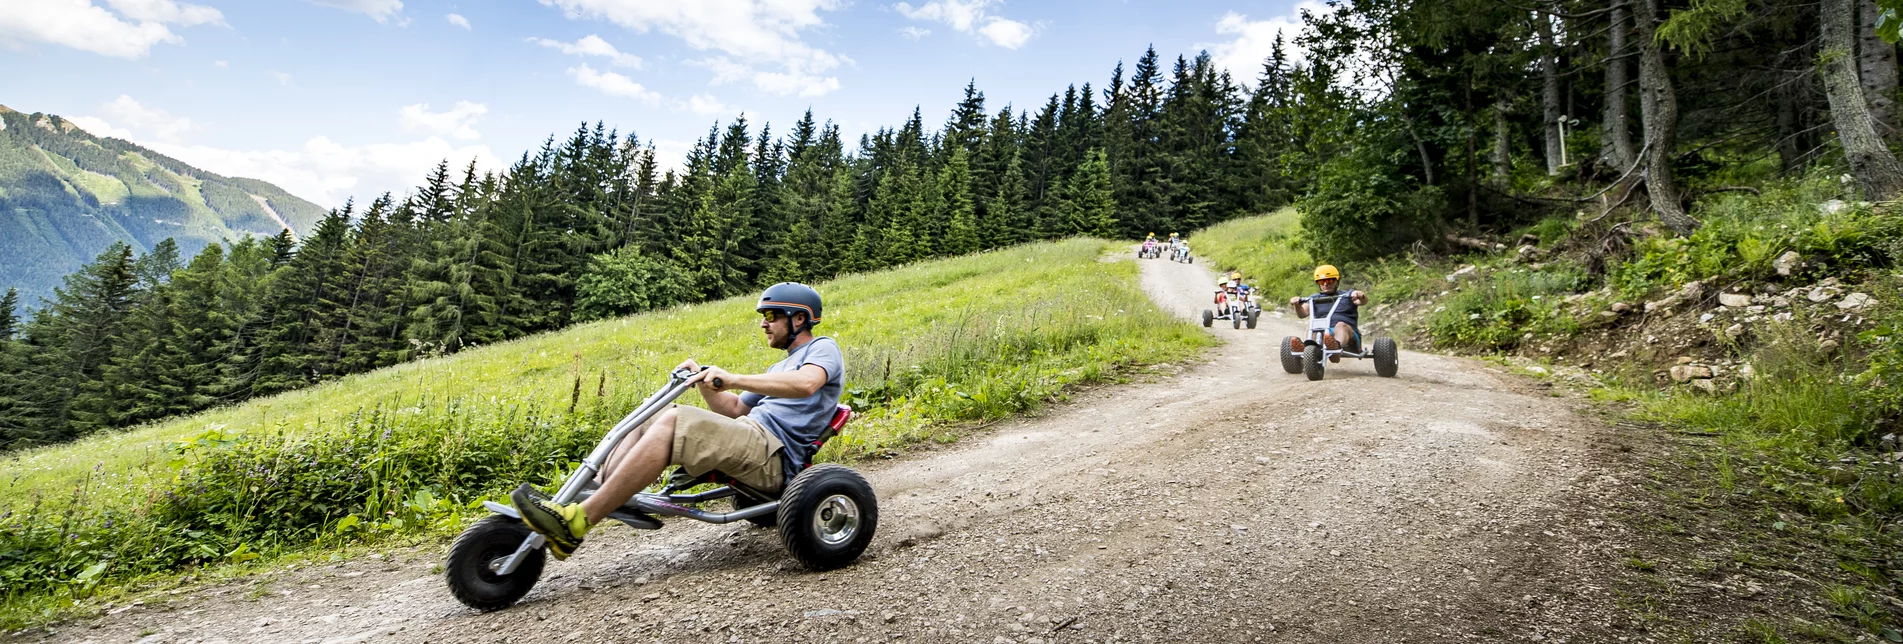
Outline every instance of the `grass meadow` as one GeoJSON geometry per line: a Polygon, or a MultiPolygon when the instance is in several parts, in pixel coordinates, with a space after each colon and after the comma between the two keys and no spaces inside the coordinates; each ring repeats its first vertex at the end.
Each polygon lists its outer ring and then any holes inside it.
{"type": "MultiPolygon", "coordinates": [[[[0,627],[15,628],[96,609],[103,594],[122,594],[193,571],[406,538],[441,538],[521,481],[544,481],[566,472],[613,422],[664,381],[667,370],[687,357],[743,372],[762,370],[782,354],[765,346],[749,296],[608,320],[344,378],[302,390],[69,444],[13,454],[0,463],[0,627]]],[[[1079,239],[1025,246],[841,278],[818,286],[828,305],[819,333],[836,337],[848,354],[846,401],[863,413],[844,435],[830,443],[820,460],[851,460],[930,440],[955,441],[962,428],[1034,408],[1074,384],[1110,378],[1127,366],[1189,358],[1214,340],[1154,307],[1138,288],[1134,262],[1102,262],[1109,242],[1079,239]]],[[[680,401],[700,404],[692,392],[680,401]]]]}

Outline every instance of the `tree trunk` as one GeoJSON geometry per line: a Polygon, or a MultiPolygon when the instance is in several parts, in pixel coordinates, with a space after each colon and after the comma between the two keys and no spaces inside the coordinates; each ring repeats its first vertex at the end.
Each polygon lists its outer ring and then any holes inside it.
{"type": "Polygon", "coordinates": [[[1779,156],[1781,175],[1790,176],[1801,172],[1808,160],[1806,152],[1811,148],[1805,142],[1808,137],[1804,136],[1806,128],[1801,117],[1803,88],[1796,79],[1778,82],[1774,95],[1776,110],[1776,150],[1779,156]]]}
{"type": "Polygon", "coordinates": [[[1675,152],[1675,138],[1678,115],[1675,93],[1660,45],[1655,35],[1658,22],[1658,0],[1639,0],[1636,6],[1635,21],[1640,55],[1639,74],[1643,128],[1648,148],[1646,180],[1647,192],[1653,209],[1665,225],[1680,235],[1690,234],[1700,223],[1686,214],[1679,202],[1679,196],[1671,163],[1675,152]]]}
{"type": "Polygon", "coordinates": [[[1536,13],[1535,21],[1541,48],[1540,63],[1542,78],[1542,128],[1544,139],[1546,167],[1549,175],[1558,174],[1563,163],[1561,149],[1562,144],[1559,121],[1562,116],[1560,101],[1560,84],[1551,17],[1544,13],[1536,13]]]}
{"type": "Polygon", "coordinates": [[[1879,136],[1864,97],[1853,57],[1857,26],[1852,3],[1859,0],[1822,0],[1820,11],[1822,39],[1823,80],[1832,116],[1846,159],[1865,190],[1867,198],[1878,201],[1893,200],[1903,193],[1903,169],[1879,136]]]}
{"type": "Polygon", "coordinates": [[[1630,136],[1627,92],[1630,64],[1625,57],[1627,52],[1626,38],[1630,25],[1624,0],[1613,0],[1610,15],[1610,26],[1608,40],[1608,60],[1605,78],[1605,105],[1604,128],[1605,148],[1602,154],[1611,166],[1623,171],[1634,162],[1635,152],[1630,136]]]}
{"type": "Polygon", "coordinates": [[[1858,68],[1866,103],[1881,134],[1888,136],[1895,134],[1898,79],[1899,72],[1896,46],[1883,40],[1875,34],[1878,9],[1874,0],[1858,0],[1857,9],[1859,14],[1858,43],[1858,68]]]}
{"type": "Polygon", "coordinates": [[[1419,158],[1423,166],[1425,185],[1430,186],[1435,185],[1435,175],[1433,162],[1424,140],[1419,136],[1413,120],[1403,118],[1407,131],[1416,147],[1419,158]]]}
{"type": "Polygon", "coordinates": [[[1465,80],[1464,94],[1466,130],[1466,173],[1468,222],[1471,229],[1478,230],[1478,189],[1476,143],[1478,125],[1474,108],[1473,93],[1473,73],[1470,67],[1465,80]]]}
{"type": "Polygon", "coordinates": [[[1489,158],[1491,166],[1491,179],[1496,186],[1505,187],[1510,180],[1511,168],[1511,144],[1509,127],[1506,115],[1509,104],[1505,98],[1497,100],[1493,111],[1494,139],[1489,158]]]}

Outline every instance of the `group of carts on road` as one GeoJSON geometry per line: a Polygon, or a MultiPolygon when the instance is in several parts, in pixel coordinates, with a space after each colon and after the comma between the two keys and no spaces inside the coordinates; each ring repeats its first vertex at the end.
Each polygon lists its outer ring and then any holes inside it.
{"type": "Polygon", "coordinates": [[[1138,250],[1138,259],[1150,259],[1161,258],[1167,253],[1169,260],[1180,263],[1193,263],[1194,259],[1187,240],[1172,234],[1168,240],[1159,242],[1153,235],[1145,240],[1138,250]]]}
{"type": "MultiPolygon", "coordinates": [[[[1332,337],[1332,321],[1337,320],[1336,312],[1349,302],[1350,293],[1338,292],[1331,294],[1320,293],[1295,299],[1303,304],[1307,314],[1307,335],[1285,337],[1278,349],[1281,366],[1290,374],[1304,373],[1309,380],[1323,380],[1327,365],[1347,358],[1372,360],[1378,376],[1393,377],[1398,373],[1398,346],[1392,338],[1376,337],[1366,344],[1356,329],[1346,343],[1332,337]]],[[[1240,271],[1232,271],[1219,280],[1212,307],[1202,311],[1201,322],[1204,327],[1211,327],[1218,321],[1228,321],[1233,329],[1255,329],[1263,311],[1258,301],[1262,294],[1258,289],[1244,282],[1240,271]]],[[[1153,237],[1146,239],[1138,251],[1138,258],[1159,258],[1167,251],[1173,261],[1192,263],[1187,240],[1172,234],[1168,242],[1159,242],[1153,237]]]]}

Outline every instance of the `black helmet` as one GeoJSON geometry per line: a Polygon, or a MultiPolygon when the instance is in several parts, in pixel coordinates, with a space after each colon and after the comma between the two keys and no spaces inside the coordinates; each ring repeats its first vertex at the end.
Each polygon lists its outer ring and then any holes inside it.
{"type": "Polygon", "coordinates": [[[805,328],[809,329],[821,321],[823,307],[820,294],[812,288],[803,284],[791,282],[782,282],[769,287],[763,292],[755,310],[761,312],[772,310],[779,311],[788,316],[789,322],[793,313],[805,313],[808,319],[805,328]]]}

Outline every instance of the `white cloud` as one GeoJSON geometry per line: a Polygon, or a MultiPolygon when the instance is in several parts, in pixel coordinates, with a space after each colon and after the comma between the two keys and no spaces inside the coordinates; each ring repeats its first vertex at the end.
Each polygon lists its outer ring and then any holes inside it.
{"type": "MultiPolygon", "coordinates": [[[[839,9],[844,0],[710,0],[691,2],[671,2],[647,0],[539,0],[542,4],[559,8],[571,19],[591,18],[604,19],[642,34],[655,29],[678,38],[696,50],[720,52],[715,58],[725,66],[740,66],[755,74],[748,75],[762,91],[812,96],[838,89],[838,79],[820,75],[850,60],[803,42],[801,32],[826,25],[818,12],[839,9]]],[[[715,68],[717,79],[723,72],[715,68]]]]}
{"type": "Polygon", "coordinates": [[[836,77],[804,73],[797,71],[780,72],[762,71],[754,67],[739,63],[725,57],[715,57],[706,59],[687,61],[691,64],[707,68],[713,72],[709,85],[724,85],[741,81],[749,82],[762,91],[779,95],[798,95],[804,97],[818,97],[839,89],[840,83],[836,77]]]}
{"type": "Polygon", "coordinates": [[[293,76],[289,73],[275,70],[270,72],[270,73],[277,81],[281,86],[291,86],[293,82],[293,76]]]}
{"type": "Polygon", "coordinates": [[[338,206],[353,196],[361,202],[387,191],[400,195],[415,187],[438,162],[446,160],[458,171],[473,158],[481,170],[495,170],[504,166],[486,145],[456,145],[434,136],[412,142],[347,145],[323,136],[313,136],[297,149],[235,150],[202,145],[146,144],[156,151],[218,174],[261,179],[327,208],[338,206]]]}
{"type": "Polygon", "coordinates": [[[230,67],[228,61],[224,60],[217,60],[213,62],[214,66],[221,69],[230,67]]]}
{"type": "Polygon", "coordinates": [[[403,106],[400,111],[400,124],[407,131],[421,131],[462,140],[474,140],[482,136],[473,128],[476,123],[488,110],[484,104],[458,100],[451,109],[441,112],[430,112],[428,103],[403,106]]]}
{"type": "Polygon", "coordinates": [[[141,22],[152,22],[185,26],[192,26],[201,24],[224,25],[222,14],[217,9],[207,6],[177,3],[170,0],[106,0],[107,4],[129,19],[141,22]]]}
{"type": "Polygon", "coordinates": [[[306,0],[312,3],[367,15],[379,22],[383,22],[400,11],[404,4],[399,0],[306,0]]]}
{"type": "Polygon", "coordinates": [[[609,95],[633,98],[655,104],[660,98],[660,94],[646,89],[641,85],[618,73],[597,71],[585,63],[566,71],[578,84],[597,89],[609,95]]]}
{"type": "Polygon", "coordinates": [[[929,29],[925,29],[914,26],[907,26],[898,30],[900,34],[909,39],[914,40],[919,40],[926,36],[930,35],[931,31],[929,29]]]}
{"type": "Polygon", "coordinates": [[[1261,74],[1265,60],[1269,57],[1278,34],[1284,39],[1285,53],[1291,60],[1299,59],[1303,53],[1294,41],[1305,26],[1300,15],[1303,10],[1319,14],[1331,11],[1328,7],[1315,0],[1302,0],[1289,15],[1272,17],[1264,20],[1250,21],[1247,16],[1233,11],[1227,13],[1214,25],[1217,35],[1234,37],[1228,41],[1210,44],[1199,44],[1198,47],[1209,50],[1215,63],[1220,67],[1226,69],[1239,81],[1252,82],[1261,74]]]}
{"type": "Polygon", "coordinates": [[[638,69],[644,64],[640,57],[622,52],[598,36],[591,34],[571,43],[543,38],[529,38],[527,41],[546,47],[558,50],[566,54],[581,56],[594,56],[608,58],[613,65],[638,69]]]}
{"type": "Polygon", "coordinates": [[[446,14],[446,20],[452,25],[468,30],[472,29],[471,24],[466,17],[455,13],[446,14]]]}
{"type": "Polygon", "coordinates": [[[129,140],[140,140],[170,142],[178,141],[185,135],[197,129],[188,118],[175,116],[161,109],[147,106],[127,95],[122,94],[112,101],[101,105],[99,109],[103,116],[79,116],[68,119],[95,136],[119,138],[129,140]]]}
{"type": "Polygon", "coordinates": [[[995,45],[1008,49],[1017,49],[1026,43],[1033,36],[1033,30],[1030,25],[1018,21],[999,18],[994,18],[979,29],[979,33],[987,38],[995,45]]]}
{"type": "Polygon", "coordinates": [[[696,94],[687,101],[685,106],[688,110],[698,114],[711,115],[724,115],[737,111],[725,104],[715,97],[705,94],[696,94]]]}
{"type": "Polygon", "coordinates": [[[222,14],[214,8],[165,0],[106,0],[117,14],[86,0],[26,0],[0,2],[0,46],[18,49],[32,43],[54,44],[110,57],[134,59],[146,56],[152,47],[159,44],[180,44],[184,41],[167,26],[224,25],[222,14]]]}
{"type": "MultiPolygon", "coordinates": [[[[325,207],[339,206],[350,196],[366,199],[387,191],[402,194],[415,186],[438,162],[446,159],[458,169],[474,158],[480,170],[500,170],[504,165],[486,145],[454,145],[438,135],[407,142],[348,145],[323,136],[312,136],[296,149],[236,150],[183,141],[185,135],[202,130],[191,121],[142,104],[126,95],[100,107],[104,117],[80,116],[69,120],[95,135],[123,138],[206,170],[223,175],[261,179],[325,207]]],[[[442,114],[421,113],[448,120],[447,115],[481,113],[480,105],[459,102],[456,107],[442,114]]],[[[405,126],[409,127],[410,108],[404,108],[402,115],[405,126]]]]}
{"type": "Polygon", "coordinates": [[[957,32],[979,36],[994,45],[1010,49],[1016,49],[1024,45],[1034,35],[1035,29],[1027,23],[1006,18],[991,13],[989,8],[1001,4],[1001,0],[933,0],[917,7],[902,1],[892,8],[911,20],[942,22],[957,32]]]}

